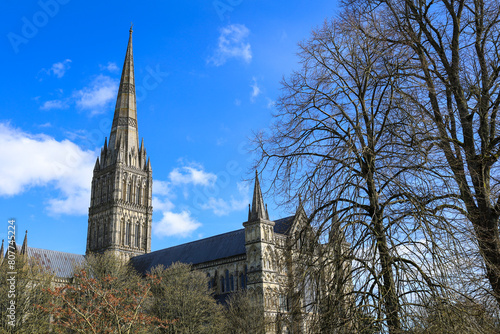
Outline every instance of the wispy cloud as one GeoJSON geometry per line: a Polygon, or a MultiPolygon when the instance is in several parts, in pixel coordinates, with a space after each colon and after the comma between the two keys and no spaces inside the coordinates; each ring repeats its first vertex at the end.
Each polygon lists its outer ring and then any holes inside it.
{"type": "Polygon", "coordinates": [[[202,205],[202,209],[207,210],[212,210],[215,215],[220,216],[228,215],[231,212],[245,209],[250,201],[250,196],[249,188],[248,184],[244,183],[238,183],[237,185],[239,194],[239,198],[237,199],[232,196],[229,201],[225,200],[221,198],[210,197],[206,203],[202,205]]]}
{"type": "Polygon", "coordinates": [[[252,82],[250,86],[252,88],[251,92],[251,96],[250,99],[252,103],[256,101],[254,100],[261,94],[261,90],[257,83],[257,80],[254,76],[252,79],[252,82]]]}
{"type": "Polygon", "coordinates": [[[185,184],[189,184],[207,186],[213,185],[217,181],[217,176],[214,174],[205,172],[204,170],[199,167],[194,167],[189,166],[185,167],[176,168],[170,172],[169,177],[173,185],[185,184]]]}
{"type": "Polygon", "coordinates": [[[153,183],[153,195],[159,195],[166,196],[171,194],[171,186],[168,181],[154,180],[153,183]]]}
{"type": "Polygon", "coordinates": [[[45,102],[44,102],[40,108],[42,110],[65,109],[68,108],[68,105],[66,101],[62,100],[50,100],[45,102]]]}
{"type": "MultiPolygon", "coordinates": [[[[100,74],[95,77],[90,83],[89,85],[79,90],[73,91],[71,96],[58,99],[50,100],[43,102],[39,109],[44,110],[65,109],[75,105],[81,110],[90,111],[90,115],[102,114],[110,106],[111,102],[115,100],[118,89],[118,80],[112,78],[108,76],[100,74]]],[[[62,89],[56,93],[62,96],[62,89]]]]}
{"type": "MultiPolygon", "coordinates": [[[[235,211],[244,210],[250,201],[249,196],[249,186],[245,183],[237,183],[238,193],[234,196],[229,196],[228,200],[212,195],[219,193],[220,189],[228,186],[227,183],[222,185],[215,174],[204,170],[203,166],[194,162],[190,162],[188,166],[176,167],[169,174],[168,181],[158,180],[154,180],[153,191],[153,205],[156,213],[160,212],[162,219],[153,223],[153,234],[160,237],[167,236],[176,236],[185,237],[190,235],[202,225],[197,219],[196,215],[203,212],[210,211],[219,216],[223,216],[235,211]],[[194,206],[195,213],[185,208],[190,206],[194,206]],[[189,199],[191,203],[182,202],[189,199]]],[[[225,180],[221,182],[226,182],[229,180],[225,180]]]]}
{"type": "Polygon", "coordinates": [[[106,107],[115,99],[118,89],[118,81],[111,78],[111,77],[103,75],[98,75],[91,83],[89,86],[77,91],[73,94],[77,107],[84,110],[90,110],[92,114],[99,114],[104,112],[106,107]]]}
{"type": "Polygon", "coordinates": [[[57,198],[47,198],[47,209],[51,214],[83,215],[87,213],[90,195],[90,188],[95,152],[87,150],[82,150],[79,146],[68,140],[58,141],[51,137],[43,134],[30,134],[13,127],[8,123],[0,123],[0,154],[9,164],[0,164],[0,196],[14,196],[20,194],[30,187],[44,187],[55,188],[58,192],[57,198]]]}
{"type": "Polygon", "coordinates": [[[163,216],[161,220],[153,224],[153,228],[155,235],[160,236],[178,236],[185,237],[190,235],[194,231],[202,225],[197,220],[192,217],[190,212],[186,210],[179,213],[175,213],[170,211],[163,212],[163,216]]]}
{"type": "Polygon", "coordinates": [[[275,105],[275,101],[268,97],[266,98],[267,100],[267,106],[265,106],[269,109],[272,109],[275,105]]]}
{"type": "Polygon", "coordinates": [[[44,68],[40,71],[48,75],[53,75],[58,78],[62,78],[70,67],[70,63],[73,62],[69,59],[63,60],[65,61],[55,63],[48,69],[44,68]]]}
{"type": "Polygon", "coordinates": [[[252,57],[251,46],[247,40],[250,33],[249,29],[245,25],[237,24],[232,24],[220,29],[220,34],[218,40],[218,44],[214,54],[208,61],[216,66],[220,66],[226,63],[229,59],[233,58],[240,59],[247,63],[251,61],[252,57]]]}
{"type": "Polygon", "coordinates": [[[113,62],[109,62],[105,65],[99,65],[100,69],[103,71],[105,70],[110,72],[115,73],[119,71],[119,67],[113,62]]]}

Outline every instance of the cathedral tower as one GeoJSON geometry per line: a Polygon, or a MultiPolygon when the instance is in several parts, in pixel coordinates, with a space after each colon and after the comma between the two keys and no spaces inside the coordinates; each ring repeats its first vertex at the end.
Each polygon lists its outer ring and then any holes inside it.
{"type": "Polygon", "coordinates": [[[152,216],[152,168],[142,140],[140,146],[138,132],[132,42],[132,29],[131,27],[119,88],[109,140],[105,139],[101,154],[97,159],[94,169],[92,183],[91,201],[89,211],[87,243],[86,253],[96,252],[100,253],[109,251],[125,259],[138,255],[150,252],[152,216]]]}
{"type": "Polygon", "coordinates": [[[256,171],[253,197],[251,207],[249,208],[248,221],[243,223],[245,230],[245,244],[247,259],[247,266],[249,266],[247,281],[247,287],[255,292],[264,307],[263,310],[268,323],[276,310],[276,305],[275,301],[279,290],[278,271],[276,253],[276,246],[274,228],[275,222],[270,220],[267,208],[264,202],[258,176],[256,171]]]}

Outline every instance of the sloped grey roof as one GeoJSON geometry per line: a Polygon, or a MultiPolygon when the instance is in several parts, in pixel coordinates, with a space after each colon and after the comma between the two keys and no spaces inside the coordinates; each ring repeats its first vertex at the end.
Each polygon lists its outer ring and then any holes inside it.
{"type": "Polygon", "coordinates": [[[244,229],[234,231],[230,232],[195,241],[137,256],[131,259],[133,266],[141,273],[146,273],[156,266],[161,265],[168,267],[175,262],[180,262],[190,264],[198,264],[215,260],[246,254],[244,229]]]}
{"type": "Polygon", "coordinates": [[[291,226],[292,226],[295,216],[291,216],[277,220],[275,220],[274,232],[279,234],[288,235],[290,231],[291,226]]]}
{"type": "MultiPolygon", "coordinates": [[[[180,262],[194,265],[225,258],[246,254],[244,229],[240,229],[235,231],[230,232],[195,241],[137,256],[131,259],[132,265],[141,273],[145,274],[153,268],[159,265],[168,267],[175,262],[180,262]]],[[[287,235],[292,225],[295,216],[291,216],[282,219],[276,220],[274,228],[275,233],[287,235]]]]}
{"type": "Polygon", "coordinates": [[[58,277],[63,278],[69,278],[73,276],[73,271],[74,267],[82,264],[84,260],[84,255],[69,253],[43,249],[28,247],[28,259],[34,261],[43,268],[53,273],[58,277]]]}

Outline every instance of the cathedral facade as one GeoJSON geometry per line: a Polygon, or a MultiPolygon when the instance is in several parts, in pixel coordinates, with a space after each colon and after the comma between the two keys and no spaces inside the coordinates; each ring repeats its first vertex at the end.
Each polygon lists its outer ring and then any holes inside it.
{"type": "MultiPolygon", "coordinates": [[[[252,202],[249,206],[248,216],[241,229],[172,247],[151,252],[152,214],[152,187],[153,183],[151,161],[147,155],[143,140],[139,143],[132,41],[131,29],[119,87],[110,136],[106,138],[94,168],[91,188],[86,253],[111,253],[125,261],[129,261],[139,273],[145,274],[158,265],[168,267],[176,262],[191,264],[194,269],[205,272],[209,280],[209,286],[214,292],[215,298],[224,303],[229,294],[245,289],[261,305],[262,315],[266,320],[266,333],[276,333],[278,320],[290,315],[287,294],[290,288],[292,265],[297,267],[297,235],[306,230],[307,217],[300,204],[295,215],[275,220],[270,219],[263,197],[257,172],[255,176],[252,202]]],[[[71,283],[74,267],[82,264],[86,257],[82,255],[28,247],[27,234],[19,253],[25,254],[39,265],[54,274],[54,284],[59,287],[71,283]]],[[[0,260],[4,251],[0,250],[0,260]]]]}
{"type": "Polygon", "coordinates": [[[263,315],[268,319],[267,332],[275,332],[273,319],[280,313],[287,313],[288,307],[284,290],[287,285],[285,250],[294,231],[300,228],[305,222],[305,214],[300,206],[295,215],[277,220],[271,220],[264,202],[257,173],[255,177],[252,203],[249,207],[248,217],[241,229],[180,245],[151,252],[152,200],[152,168],[143,143],[139,144],[132,43],[132,29],[130,33],[109,140],[106,139],[94,168],[88,221],[87,254],[93,252],[101,253],[110,252],[125,260],[130,260],[133,266],[141,273],[145,274],[156,266],[162,265],[167,268],[176,261],[191,264],[193,268],[205,272],[216,297],[222,301],[231,293],[245,289],[251,292],[262,305],[263,315]]]}

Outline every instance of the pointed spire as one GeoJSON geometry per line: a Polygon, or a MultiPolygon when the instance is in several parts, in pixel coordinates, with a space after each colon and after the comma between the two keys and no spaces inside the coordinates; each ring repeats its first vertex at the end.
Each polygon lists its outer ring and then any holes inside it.
{"type": "Polygon", "coordinates": [[[0,250],[0,263],[3,260],[4,256],[4,239],[2,239],[2,242],[0,250]]]}
{"type": "Polygon", "coordinates": [[[97,157],[96,162],[94,167],[94,171],[99,170],[100,167],[99,162],[99,157],[97,157]]]}
{"type": "Polygon", "coordinates": [[[28,244],[27,235],[28,231],[26,229],[25,234],[25,236],[23,242],[20,253],[22,255],[27,255],[28,253],[28,244]]]}
{"type": "Polygon", "coordinates": [[[132,149],[133,146],[137,151],[139,142],[138,138],[137,123],[136,97],[135,90],[134,63],[133,58],[132,35],[132,26],[129,31],[129,39],[121,77],[112,126],[109,143],[109,149],[117,149],[118,145],[117,138],[121,135],[126,150],[132,149]]]}
{"type": "Polygon", "coordinates": [[[250,214],[249,221],[254,221],[260,219],[264,219],[268,220],[269,218],[267,212],[267,208],[265,207],[262,194],[257,171],[255,173],[255,180],[253,197],[251,209],[250,214]]]}

